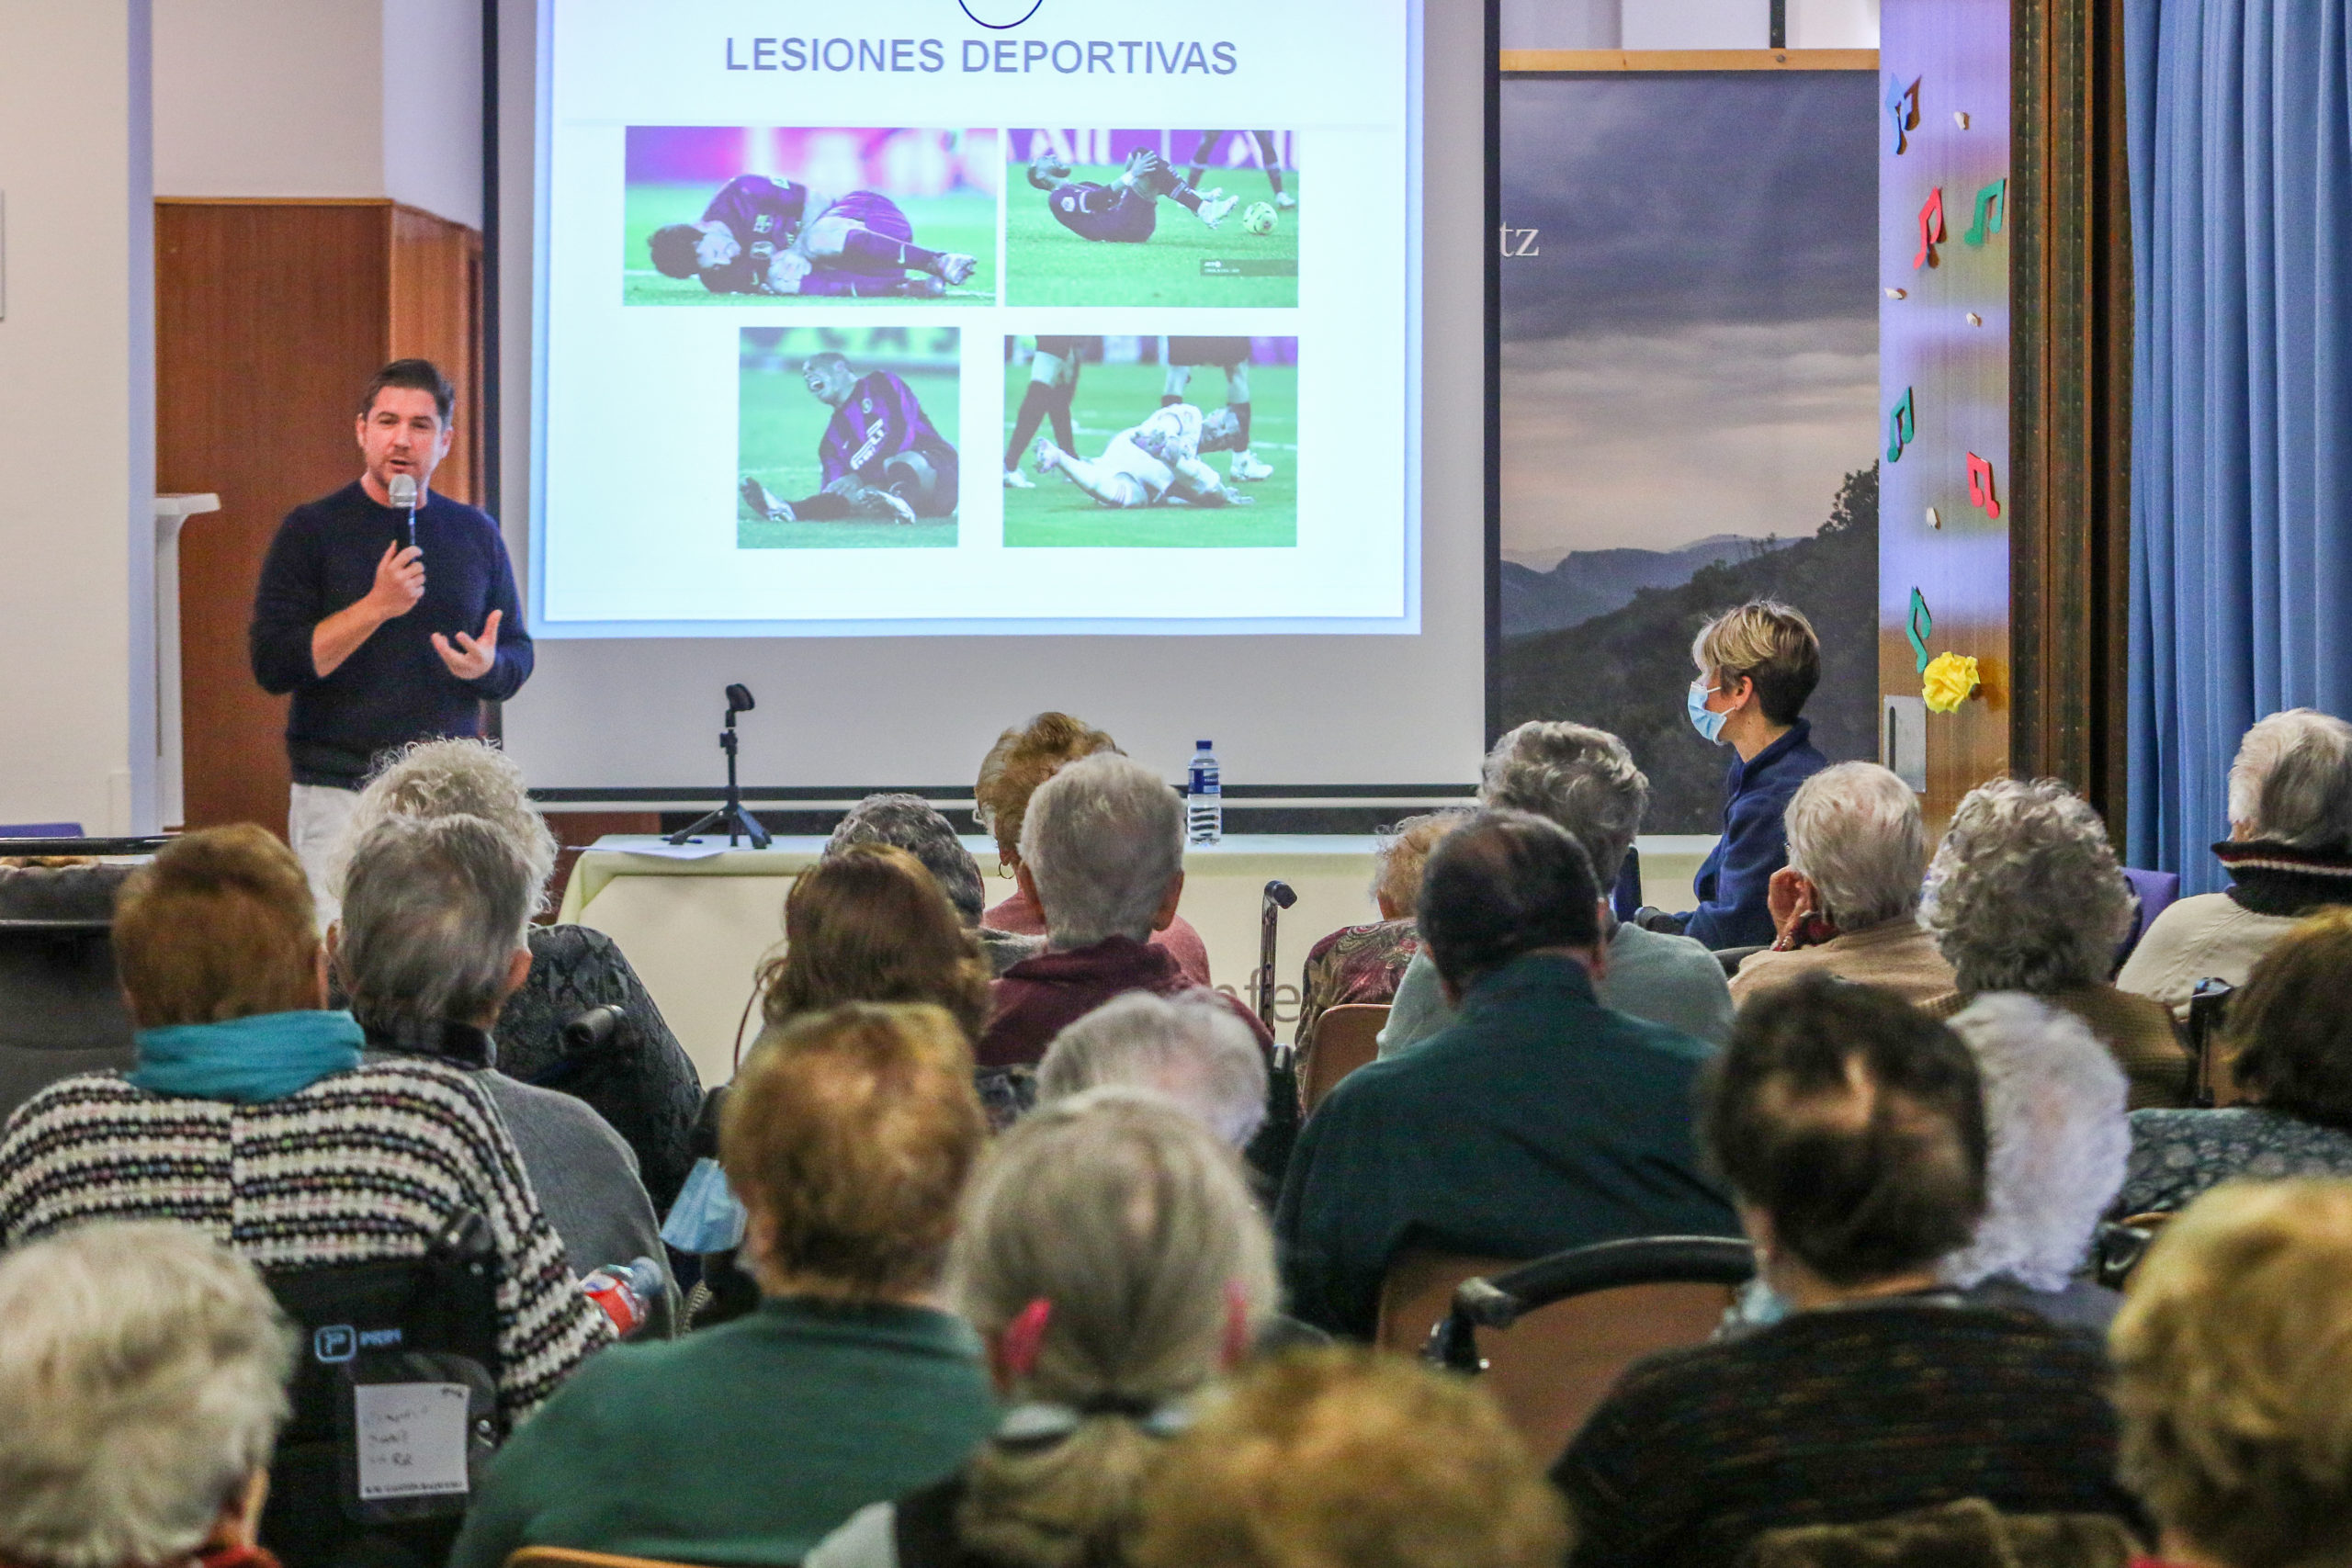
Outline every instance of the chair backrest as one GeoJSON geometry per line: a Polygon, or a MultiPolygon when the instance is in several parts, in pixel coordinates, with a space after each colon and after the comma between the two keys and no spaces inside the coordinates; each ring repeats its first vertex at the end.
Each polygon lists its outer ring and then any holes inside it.
{"type": "MultiPolygon", "coordinates": [[[[1538,1461],[1547,1465],[1562,1451],[1629,1365],[1657,1351],[1702,1343],[1717,1329],[1736,1293],[1727,1285],[1634,1284],[1574,1296],[1533,1310],[1507,1331],[1477,1329],[1476,1341],[1487,1368],[1483,1381],[1538,1461]]],[[[1409,1249],[1394,1260],[1384,1281],[1375,1337],[1381,1348],[1419,1354],[1434,1325],[1448,1315],[1456,1288],[1467,1280],[1506,1272],[1520,1262],[1409,1249]]]]}
{"type": "Polygon", "coordinates": [[[506,1559],[503,1568],[685,1568],[673,1560],[654,1559],[557,1546],[529,1545],[518,1549],[506,1559]]]}
{"type": "Polygon", "coordinates": [[[132,1024],[123,1001],[109,936],[115,896],[134,867],[110,863],[56,866],[0,866],[0,1119],[50,1083],[73,1074],[130,1067],[135,1062],[132,1024]]]}
{"type": "Polygon", "coordinates": [[[2137,907],[2133,924],[2116,953],[2115,964],[2118,971],[2158,916],[2179,897],[2180,877],[2176,873],[2127,868],[2121,873],[2136,897],[2137,907]]]}
{"type": "Polygon", "coordinates": [[[1300,1090],[1305,1111],[1311,1113],[1317,1105],[1344,1077],[1377,1057],[1377,1036],[1391,1012],[1386,1005],[1353,1003],[1329,1007],[1317,1019],[1300,1090]]]}

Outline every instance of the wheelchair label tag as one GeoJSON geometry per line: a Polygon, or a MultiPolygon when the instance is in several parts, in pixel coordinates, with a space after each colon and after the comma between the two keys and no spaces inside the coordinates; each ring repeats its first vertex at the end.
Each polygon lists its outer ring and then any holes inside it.
{"type": "Polygon", "coordinates": [[[467,1467],[469,1391],[465,1384],[436,1382],[360,1384],[355,1388],[358,1494],[362,1502],[467,1494],[469,1489],[467,1467]]]}

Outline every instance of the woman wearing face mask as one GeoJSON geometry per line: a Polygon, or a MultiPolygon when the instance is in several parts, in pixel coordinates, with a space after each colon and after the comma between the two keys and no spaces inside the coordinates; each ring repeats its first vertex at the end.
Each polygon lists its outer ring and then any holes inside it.
{"type": "Polygon", "coordinates": [[[1645,909],[1639,922],[1650,929],[1685,933],[1714,950],[1770,944],[1776,940],[1776,921],[1771,901],[1774,874],[1787,864],[1784,811],[1800,784],[1828,763],[1810,741],[1810,723],[1799,716],[1820,676],[1820,645],[1804,615],[1781,604],[1759,600],[1727,612],[1702,629],[1691,647],[1698,673],[1685,699],[1690,722],[1704,739],[1736,751],[1727,774],[1722,836],[1693,882],[1699,908],[1678,915],[1645,909]]]}

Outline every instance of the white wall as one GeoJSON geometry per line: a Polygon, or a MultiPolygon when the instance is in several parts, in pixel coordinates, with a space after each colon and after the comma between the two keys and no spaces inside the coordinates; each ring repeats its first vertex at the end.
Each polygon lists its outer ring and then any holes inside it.
{"type": "MultiPolygon", "coordinates": [[[[1677,49],[1766,48],[1770,33],[1770,0],[1501,0],[1502,47],[1510,49],[1677,49]]],[[[1879,0],[1786,0],[1786,46],[1793,48],[1876,48],[1879,40],[1879,0]]]]}
{"type": "Polygon", "coordinates": [[[95,832],[150,831],[155,827],[153,600],[153,363],[148,0],[32,0],[0,6],[0,199],[5,199],[5,317],[0,317],[0,822],[75,820],[95,832]]]}
{"type": "Polygon", "coordinates": [[[482,226],[481,60],[482,14],[480,0],[383,0],[380,35],[384,195],[479,230],[482,226]]]}
{"type": "Polygon", "coordinates": [[[481,10],[477,0],[153,0],[155,33],[154,142],[157,195],[209,197],[390,197],[478,229],[481,225],[481,10]]]}

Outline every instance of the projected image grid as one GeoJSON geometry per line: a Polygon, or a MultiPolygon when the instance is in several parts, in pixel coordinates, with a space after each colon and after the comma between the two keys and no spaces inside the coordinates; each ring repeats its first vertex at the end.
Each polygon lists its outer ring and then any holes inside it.
{"type": "MultiPolygon", "coordinates": [[[[800,82],[755,79],[791,51],[716,35],[720,73],[694,107],[610,51],[630,39],[669,51],[627,5],[582,0],[564,11],[605,50],[561,51],[550,146],[548,365],[595,366],[591,380],[552,370],[547,389],[539,624],[590,626],[851,622],[1133,620],[1404,617],[1417,541],[1402,481],[1416,427],[1399,366],[1409,249],[1393,234],[1407,100],[1381,116],[1329,82],[1268,75],[1243,96],[1178,73],[1107,90],[1083,77],[999,81],[1015,57],[911,48],[905,80],[831,66],[797,39],[800,82]],[[1204,130],[1173,108],[1285,104],[1293,123],[1204,130]],[[592,380],[617,387],[640,423],[627,444],[597,440],[592,380]],[[1319,176],[1330,251],[1307,247],[1302,164],[1328,145],[1335,159],[1319,176]],[[1320,454],[1340,433],[1358,448],[1342,460],[1320,454]],[[1109,118],[1128,101],[1160,125],[1109,118]]],[[[1266,71],[1294,17],[1218,56],[1235,79],[1266,71]]],[[[1403,83],[1394,43],[1363,39],[1360,57],[1403,83]]]]}

